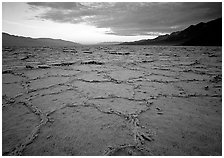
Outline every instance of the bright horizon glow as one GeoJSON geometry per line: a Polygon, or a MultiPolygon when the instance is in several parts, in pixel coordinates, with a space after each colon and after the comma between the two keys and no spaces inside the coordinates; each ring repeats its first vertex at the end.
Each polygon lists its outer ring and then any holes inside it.
{"type": "Polygon", "coordinates": [[[48,38],[61,39],[83,44],[96,44],[102,42],[127,42],[145,39],[152,39],[165,34],[183,30],[190,26],[203,22],[207,22],[222,17],[222,3],[218,2],[194,2],[188,3],[184,2],[168,3],[144,2],[130,3],[118,2],[114,3],[103,2],[105,3],[83,2],[3,2],[2,5],[3,10],[2,15],[2,31],[10,34],[35,38],[48,38]]]}
{"type": "Polygon", "coordinates": [[[44,9],[32,9],[28,4],[20,2],[3,2],[2,5],[3,8],[2,31],[14,35],[23,36],[27,37],[36,38],[49,38],[60,39],[74,42],[82,44],[96,44],[102,42],[122,42],[139,40],[144,39],[151,39],[157,37],[157,36],[144,35],[140,36],[122,36],[110,34],[106,34],[106,32],[111,32],[110,28],[98,28],[94,26],[83,23],[74,24],[54,22],[49,20],[42,20],[35,18],[38,14],[44,11],[44,9]]]}

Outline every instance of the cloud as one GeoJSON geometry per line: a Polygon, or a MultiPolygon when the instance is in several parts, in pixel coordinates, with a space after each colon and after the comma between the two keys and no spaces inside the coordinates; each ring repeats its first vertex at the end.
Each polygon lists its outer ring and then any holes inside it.
{"type": "Polygon", "coordinates": [[[208,21],[222,16],[222,5],[220,1],[215,3],[209,2],[206,3],[202,2],[198,2],[191,3],[187,2],[179,3],[169,2],[167,3],[163,2],[159,3],[139,2],[131,2],[107,3],[109,2],[100,3],[92,2],[92,3],[54,2],[32,2],[28,3],[31,7],[38,8],[46,8],[45,12],[36,17],[41,19],[64,23],[86,23],[95,26],[99,28],[110,28],[111,32],[107,32],[108,34],[123,35],[127,36],[142,35],[149,35],[161,33],[171,32],[183,29],[192,24],[195,24],[202,21],[208,21]]]}
{"type": "Polygon", "coordinates": [[[38,7],[46,8],[57,9],[63,9],[68,10],[79,9],[83,7],[85,7],[80,4],[81,3],[71,2],[65,2],[67,3],[63,2],[28,2],[27,4],[31,5],[29,6],[38,7]]]}

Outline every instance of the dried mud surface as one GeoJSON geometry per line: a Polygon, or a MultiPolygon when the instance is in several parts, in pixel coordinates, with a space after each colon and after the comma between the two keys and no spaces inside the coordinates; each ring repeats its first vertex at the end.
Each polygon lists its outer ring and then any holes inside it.
{"type": "Polygon", "coordinates": [[[124,46],[82,46],[75,48],[3,48],[2,57],[2,136],[3,143],[2,147],[3,155],[108,155],[120,156],[131,155],[135,156],[150,155],[222,155],[222,54],[221,47],[176,47],[124,46]]]}

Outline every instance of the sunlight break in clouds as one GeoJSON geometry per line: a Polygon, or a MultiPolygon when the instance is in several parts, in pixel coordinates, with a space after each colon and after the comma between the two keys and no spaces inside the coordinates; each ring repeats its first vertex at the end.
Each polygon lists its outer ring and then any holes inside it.
{"type": "Polygon", "coordinates": [[[88,44],[100,42],[119,41],[132,41],[142,39],[148,39],[157,37],[157,36],[181,30],[193,24],[203,21],[205,22],[217,18],[221,13],[221,3],[146,3],[148,2],[135,3],[131,2],[127,3],[98,3],[94,2],[90,3],[64,2],[33,2],[25,3],[3,2],[3,31],[12,34],[35,37],[40,37],[59,38],[76,42],[88,44]]]}

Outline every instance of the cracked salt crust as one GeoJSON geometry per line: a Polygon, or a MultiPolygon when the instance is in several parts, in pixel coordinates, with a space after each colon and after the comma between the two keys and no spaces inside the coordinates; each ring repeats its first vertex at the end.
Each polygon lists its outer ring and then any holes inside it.
{"type": "Polygon", "coordinates": [[[2,94],[3,128],[3,155],[92,155],[134,155],[138,156],[145,155],[222,155],[222,144],[221,140],[222,132],[221,127],[222,109],[221,105],[222,101],[222,81],[221,76],[222,72],[221,47],[164,47],[142,46],[82,46],[74,48],[3,48],[3,90],[2,94]]]}

